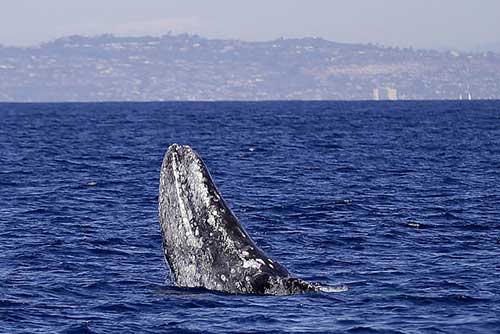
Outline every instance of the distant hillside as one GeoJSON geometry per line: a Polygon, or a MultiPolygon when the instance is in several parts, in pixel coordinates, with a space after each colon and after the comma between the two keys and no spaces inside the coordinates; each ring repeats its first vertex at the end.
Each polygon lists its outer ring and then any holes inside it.
{"type": "Polygon", "coordinates": [[[0,47],[0,101],[78,101],[229,100],[318,99],[441,99],[471,98],[476,99],[500,99],[500,55],[495,53],[467,54],[421,50],[390,48],[371,45],[341,44],[317,38],[283,39],[266,42],[246,42],[235,40],[210,40],[194,35],[166,35],[162,37],[146,37],[132,38],[104,35],[95,37],[70,36],[31,48],[0,47]]]}

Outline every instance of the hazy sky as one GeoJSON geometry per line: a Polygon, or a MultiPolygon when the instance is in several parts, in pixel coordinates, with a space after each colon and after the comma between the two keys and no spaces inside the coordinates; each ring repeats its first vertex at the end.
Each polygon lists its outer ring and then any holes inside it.
{"type": "Polygon", "coordinates": [[[175,33],[189,32],[212,38],[235,38],[249,40],[268,40],[280,37],[295,37],[316,36],[335,41],[365,43],[369,42],[392,45],[421,47],[470,49],[480,45],[500,43],[500,0],[264,0],[240,1],[236,0],[81,0],[0,0],[0,45],[30,45],[72,34],[95,35],[105,33],[113,33],[119,35],[161,35],[171,31],[175,33]]]}

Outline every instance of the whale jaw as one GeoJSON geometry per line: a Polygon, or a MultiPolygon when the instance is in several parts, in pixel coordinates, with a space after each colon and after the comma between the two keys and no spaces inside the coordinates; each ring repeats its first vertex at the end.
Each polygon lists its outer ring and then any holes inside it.
{"type": "Polygon", "coordinates": [[[172,277],[176,285],[182,287],[199,287],[231,293],[288,294],[316,290],[315,286],[292,276],[282,265],[268,257],[256,245],[229,208],[217,189],[203,161],[190,147],[172,144],[167,151],[162,164],[159,189],[159,218],[162,235],[165,258],[171,270],[172,277]]]}

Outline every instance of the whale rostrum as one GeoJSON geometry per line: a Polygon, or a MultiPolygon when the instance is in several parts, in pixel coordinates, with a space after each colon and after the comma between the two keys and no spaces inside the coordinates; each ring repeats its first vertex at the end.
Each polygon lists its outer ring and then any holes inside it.
{"type": "Polygon", "coordinates": [[[159,189],[159,219],[163,240],[164,255],[171,271],[171,278],[178,287],[198,287],[230,293],[243,293],[283,295],[319,290],[318,285],[309,283],[291,275],[284,266],[269,257],[258,248],[227,205],[216,187],[203,161],[190,147],[173,144],[168,149],[162,162],[159,189]]]}

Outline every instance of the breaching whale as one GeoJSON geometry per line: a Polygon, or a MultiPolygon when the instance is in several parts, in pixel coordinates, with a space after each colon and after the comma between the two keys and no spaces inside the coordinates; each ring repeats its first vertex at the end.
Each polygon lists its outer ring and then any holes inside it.
{"type": "Polygon", "coordinates": [[[171,278],[178,287],[198,287],[230,293],[243,293],[285,295],[320,290],[319,285],[306,282],[290,274],[286,268],[260,250],[239,222],[222,197],[215,185],[204,162],[190,147],[173,144],[168,149],[164,157],[161,169],[159,188],[159,219],[163,240],[164,255],[171,271],[171,278]]]}

